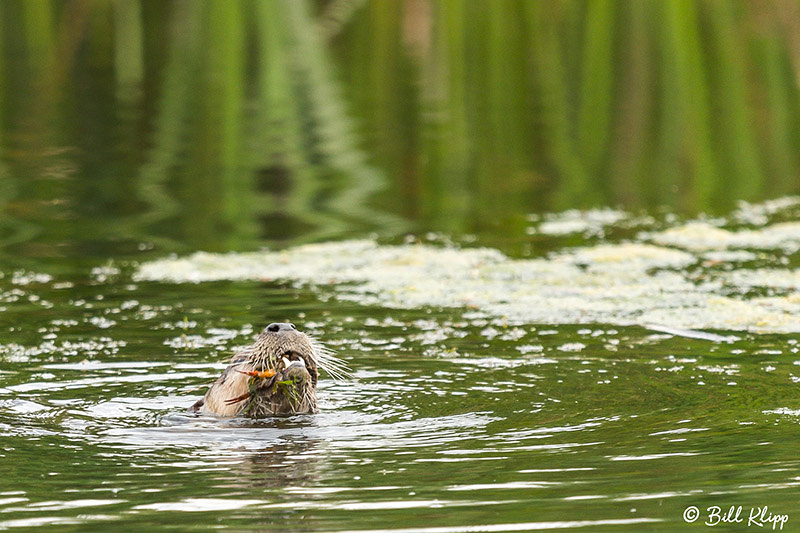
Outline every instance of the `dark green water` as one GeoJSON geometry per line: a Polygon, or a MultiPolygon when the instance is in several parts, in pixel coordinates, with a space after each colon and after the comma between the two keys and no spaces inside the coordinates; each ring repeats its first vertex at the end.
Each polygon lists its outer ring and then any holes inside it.
{"type": "MultiPolygon", "coordinates": [[[[767,530],[746,523],[752,507],[788,516],[787,531],[800,521],[800,384],[795,267],[800,243],[797,206],[731,216],[738,200],[756,201],[799,193],[797,59],[792,34],[798,11],[781,2],[491,2],[328,2],[274,1],[74,2],[9,0],[0,8],[0,529],[45,527],[58,530],[410,531],[422,533],[566,529],[593,531],[665,531],[703,528],[709,506],[742,506],[744,522],[717,528],[767,530]],[[485,292],[447,302],[448,285],[390,303],[400,289],[377,277],[360,299],[361,286],[289,278],[189,283],[138,280],[135,273],[147,261],[199,251],[238,252],[355,238],[400,244],[409,234],[438,246],[489,246],[512,258],[534,259],[538,273],[570,266],[588,277],[526,279],[521,264],[508,262],[469,282],[485,292]],[[231,352],[271,321],[291,321],[333,347],[352,369],[353,380],[321,379],[318,414],[258,421],[190,416],[186,411],[220,372],[231,352]],[[621,270],[593,279],[594,268],[613,261],[602,246],[629,242],[691,252],[686,262],[643,269],[641,287],[628,279],[617,299],[601,293],[621,270]],[[690,243],[639,234],[677,229],[703,212],[727,216],[705,228],[727,227],[732,242],[690,243]],[[542,212],[616,205],[635,215],[599,225],[584,210],[566,218],[588,226],[561,234],[541,231],[542,212]],[[567,303],[571,317],[532,310],[539,285],[567,303]],[[684,328],[667,334],[640,319],[649,305],[663,311],[661,327],[684,328]],[[702,511],[692,527],[683,520],[689,505],[702,511]],[[719,335],[692,338],[686,323],[719,335]]],[[[451,270],[439,263],[420,278],[446,279],[451,270]]]]}
{"type": "Polygon", "coordinates": [[[669,530],[680,527],[685,506],[764,505],[790,515],[796,510],[798,414],[797,358],[785,337],[748,336],[733,345],[659,335],[638,328],[494,326],[499,334],[489,341],[482,320],[465,320],[460,313],[385,310],[320,302],[315,292],[266,283],[216,283],[194,286],[131,284],[123,275],[121,280],[100,283],[85,279],[66,289],[53,289],[59,281],[18,286],[4,280],[5,307],[3,383],[0,393],[2,527],[56,524],[63,530],[122,527],[127,530],[228,528],[277,530],[408,529],[459,531],[463,525],[522,524],[523,530],[564,526],[571,520],[586,521],[589,529],[669,530]],[[354,369],[354,381],[321,381],[319,414],[257,422],[192,417],[184,411],[223,367],[218,363],[231,346],[249,341],[251,323],[261,324],[270,317],[290,318],[327,340],[354,369]],[[518,346],[540,344],[542,352],[522,354],[518,346]],[[585,343],[580,353],[565,352],[564,343],[585,343]],[[765,413],[783,408],[790,414],[765,413]]]}

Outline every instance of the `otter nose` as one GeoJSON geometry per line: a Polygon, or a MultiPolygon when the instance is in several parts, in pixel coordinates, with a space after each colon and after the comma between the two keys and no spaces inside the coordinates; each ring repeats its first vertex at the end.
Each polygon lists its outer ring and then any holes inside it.
{"type": "Polygon", "coordinates": [[[290,323],[270,323],[266,329],[271,332],[278,332],[296,330],[295,324],[290,323]]]}

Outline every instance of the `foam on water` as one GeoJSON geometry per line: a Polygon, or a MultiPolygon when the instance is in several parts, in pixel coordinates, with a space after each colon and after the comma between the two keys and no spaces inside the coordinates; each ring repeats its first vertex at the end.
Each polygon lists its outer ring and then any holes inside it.
{"type": "Polygon", "coordinates": [[[660,245],[673,246],[698,252],[712,250],[737,249],[772,249],[792,253],[800,249],[800,222],[790,222],[780,223],[756,229],[745,229],[734,231],[723,229],[702,221],[695,221],[657,233],[650,233],[642,236],[660,245]]]}
{"type": "Polygon", "coordinates": [[[800,223],[780,223],[751,230],[727,231],[702,222],[694,222],[658,233],[644,234],[641,238],[658,244],[639,242],[607,243],[562,251],[545,258],[511,259],[497,250],[484,248],[465,249],[420,244],[387,246],[366,239],[298,246],[287,250],[233,254],[196,253],[188,257],[165,259],[142,264],[134,278],[182,283],[221,280],[289,280],[317,286],[330,285],[338,299],[393,308],[441,307],[446,308],[463,307],[522,323],[574,324],[579,323],[606,323],[624,325],[658,325],[675,328],[698,328],[763,332],[800,332],[800,298],[794,295],[742,296],[753,286],[786,290],[798,287],[798,273],[786,268],[721,272],[706,269],[704,251],[725,248],[777,248],[786,250],[800,247],[800,223]]]}
{"type": "Polygon", "coordinates": [[[526,231],[530,234],[540,234],[557,236],[578,233],[588,236],[601,236],[605,228],[625,221],[637,225],[652,222],[648,219],[632,219],[628,213],[608,208],[583,211],[574,209],[558,213],[550,213],[543,216],[542,222],[537,214],[529,217],[532,222],[539,222],[538,226],[532,227],[526,231]]]}

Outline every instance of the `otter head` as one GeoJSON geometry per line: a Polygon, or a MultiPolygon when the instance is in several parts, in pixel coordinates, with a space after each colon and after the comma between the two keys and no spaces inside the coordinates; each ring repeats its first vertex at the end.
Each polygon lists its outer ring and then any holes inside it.
{"type": "Polygon", "coordinates": [[[246,416],[258,418],[279,414],[312,413],[316,411],[316,388],[320,369],[325,371],[335,379],[349,377],[346,365],[322,345],[288,323],[272,323],[265,328],[253,343],[234,355],[231,363],[203,397],[189,409],[194,412],[203,412],[223,416],[246,416]]]}
{"type": "Polygon", "coordinates": [[[249,384],[251,394],[250,403],[246,409],[247,415],[257,417],[273,414],[289,414],[314,412],[316,408],[316,387],[319,376],[319,365],[324,350],[291,323],[272,323],[267,326],[256,339],[249,351],[248,362],[253,368],[269,372],[265,375],[252,377],[249,384]]]}
{"type": "Polygon", "coordinates": [[[319,349],[307,335],[297,330],[294,324],[288,323],[271,323],[262,331],[253,344],[253,354],[249,360],[255,367],[259,367],[263,370],[270,369],[280,372],[292,369],[292,375],[302,376],[310,381],[312,386],[316,387],[319,375],[318,369],[319,349]]]}

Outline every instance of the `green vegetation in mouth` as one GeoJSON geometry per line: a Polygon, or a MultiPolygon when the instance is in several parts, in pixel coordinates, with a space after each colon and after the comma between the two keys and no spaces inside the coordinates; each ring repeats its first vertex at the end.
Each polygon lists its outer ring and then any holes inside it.
{"type": "Polygon", "coordinates": [[[299,405],[301,398],[300,394],[298,390],[299,379],[296,377],[276,382],[274,390],[279,391],[287,395],[293,408],[295,408],[299,405]]]}
{"type": "Polygon", "coordinates": [[[248,390],[250,395],[246,407],[242,410],[241,414],[245,415],[249,413],[258,400],[258,394],[262,395],[266,394],[268,398],[280,394],[285,394],[294,409],[300,404],[301,396],[297,386],[301,380],[295,377],[278,381],[273,381],[265,386],[265,380],[255,376],[248,379],[248,390]]]}

